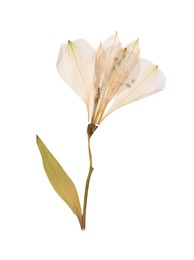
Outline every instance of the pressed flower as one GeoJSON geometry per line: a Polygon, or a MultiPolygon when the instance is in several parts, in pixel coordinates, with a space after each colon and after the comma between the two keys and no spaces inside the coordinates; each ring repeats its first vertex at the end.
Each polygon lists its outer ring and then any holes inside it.
{"type": "Polygon", "coordinates": [[[157,92],[163,89],[165,84],[165,78],[163,74],[156,65],[149,61],[144,59],[140,59],[139,41],[137,40],[123,48],[122,49],[117,33],[99,46],[96,50],[88,43],[84,40],[80,39],[73,42],[68,41],[68,43],[61,46],[57,63],[57,68],[62,78],[82,99],[86,104],[88,112],[88,120],[89,124],[99,126],[105,117],[117,109],[127,104],[157,92]]]}
{"type": "Polygon", "coordinates": [[[37,143],[41,153],[45,170],[52,185],[61,198],[64,200],[78,218],[82,229],[85,229],[87,200],[90,180],[93,171],[92,156],[90,145],[90,138],[96,129],[107,116],[118,108],[145,97],[164,89],[165,81],[164,74],[151,62],[145,59],[140,59],[139,39],[133,42],[123,48],[117,34],[117,33],[101,43],[96,50],[88,43],[82,39],[77,40],[73,42],[69,41],[61,46],[57,63],[57,68],[59,73],[62,78],[85,103],[87,107],[88,115],[88,128],[87,126],[89,160],[90,162],[88,176],[86,182],[83,209],[83,214],[82,212],[79,199],[75,185],[64,170],[41,140],[37,136],[37,143]]]}

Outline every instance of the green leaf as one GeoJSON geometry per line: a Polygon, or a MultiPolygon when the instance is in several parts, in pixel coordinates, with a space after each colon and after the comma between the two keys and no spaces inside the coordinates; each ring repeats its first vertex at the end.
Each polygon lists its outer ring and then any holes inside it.
{"type": "Polygon", "coordinates": [[[78,218],[81,226],[82,220],[82,213],[79,199],[77,191],[75,186],[73,182],[64,170],[42,141],[37,135],[36,137],[36,141],[42,157],[44,168],[50,182],[57,193],[67,204],[78,218]]]}

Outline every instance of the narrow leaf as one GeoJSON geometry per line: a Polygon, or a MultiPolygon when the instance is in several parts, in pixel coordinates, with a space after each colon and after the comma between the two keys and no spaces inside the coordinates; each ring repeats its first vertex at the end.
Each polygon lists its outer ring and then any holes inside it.
{"type": "Polygon", "coordinates": [[[36,141],[42,157],[44,168],[50,182],[57,193],[67,204],[78,218],[81,226],[82,218],[82,213],[79,199],[77,191],[75,185],[67,174],[42,141],[37,135],[36,137],[36,141]]]}

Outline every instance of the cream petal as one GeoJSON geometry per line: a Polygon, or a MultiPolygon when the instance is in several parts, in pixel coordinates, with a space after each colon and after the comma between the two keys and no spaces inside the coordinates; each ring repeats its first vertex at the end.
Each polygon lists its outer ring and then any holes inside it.
{"type": "Polygon", "coordinates": [[[109,47],[101,53],[100,60],[98,66],[98,77],[100,78],[99,83],[100,81],[100,86],[103,87],[107,85],[107,84],[114,72],[116,63],[118,58],[121,54],[122,49],[121,49],[117,46],[113,46],[109,47]]]}
{"type": "Polygon", "coordinates": [[[137,57],[140,57],[140,50],[139,43],[139,39],[137,39],[137,40],[129,44],[128,44],[127,48],[129,52],[130,51],[134,53],[137,57]]]}
{"type": "Polygon", "coordinates": [[[117,33],[116,34],[108,38],[105,42],[101,43],[96,53],[96,76],[97,80],[100,84],[101,85],[105,85],[110,76],[110,70],[111,72],[113,65],[114,67],[115,60],[119,54],[122,50],[121,44],[119,39],[117,33]]]}
{"type": "Polygon", "coordinates": [[[128,77],[124,83],[119,89],[115,95],[115,97],[120,94],[123,90],[130,87],[138,76],[140,72],[141,68],[140,61],[138,60],[135,65],[135,66],[132,71],[128,74],[128,77]]]}
{"type": "Polygon", "coordinates": [[[119,52],[120,51],[122,50],[121,44],[118,37],[117,32],[116,34],[108,38],[105,42],[99,44],[101,45],[96,50],[95,69],[96,83],[95,85],[97,88],[102,86],[103,84],[104,86],[103,80],[104,82],[104,74],[110,74],[106,71],[109,70],[112,65],[113,61],[119,52]]]}
{"type": "Polygon", "coordinates": [[[105,92],[108,94],[110,100],[116,93],[117,93],[124,82],[125,82],[136,66],[139,60],[140,51],[139,50],[139,44],[138,40],[137,40],[128,45],[127,47],[122,50],[119,48],[115,46],[106,49],[105,54],[105,61],[102,59],[104,67],[102,65],[104,71],[103,75],[104,83],[108,89],[110,93],[105,92]]]}
{"type": "Polygon", "coordinates": [[[106,92],[109,85],[109,81],[111,77],[114,66],[116,62],[117,56],[119,56],[122,50],[120,42],[118,38],[117,34],[116,34],[100,45],[96,52],[95,65],[95,71],[94,92],[95,90],[94,99],[94,113],[93,117],[95,117],[98,112],[99,107],[101,107],[105,101],[104,98],[106,92]]]}
{"type": "Polygon", "coordinates": [[[101,121],[107,116],[115,110],[123,106],[140,99],[160,91],[164,89],[165,83],[165,77],[163,73],[159,70],[158,71],[158,66],[153,65],[153,63],[147,60],[142,59],[140,62],[141,62],[141,68],[140,72],[138,76],[135,80],[130,86],[126,86],[122,92],[117,95],[111,105],[111,106],[104,116],[101,121]]]}
{"type": "Polygon", "coordinates": [[[98,104],[94,118],[94,120],[98,125],[101,120],[108,104],[120,89],[123,85],[136,66],[139,60],[139,45],[138,40],[133,42],[129,45],[126,48],[122,49],[115,45],[109,47],[103,51],[101,50],[98,60],[98,66],[96,66],[96,82],[100,92],[96,92],[99,97],[98,104]]]}
{"type": "Polygon", "coordinates": [[[72,42],[68,41],[68,43],[61,46],[58,58],[57,64],[57,68],[59,73],[61,77],[72,89],[86,104],[89,111],[91,97],[93,94],[94,71],[95,65],[95,49],[88,43],[85,40],[81,39],[72,42]]]}
{"type": "MultiPolygon", "coordinates": [[[[111,94],[115,95],[118,92],[121,87],[129,77],[129,75],[133,75],[134,77],[134,73],[137,73],[137,71],[135,71],[135,69],[138,63],[139,59],[139,53],[134,52],[132,48],[131,50],[127,48],[123,50],[120,56],[119,61],[118,63],[114,65],[115,67],[115,72],[113,69],[112,73],[113,75],[111,79],[110,85],[112,85],[111,88],[113,93],[111,94]],[[126,51],[126,55],[125,53],[126,51]]],[[[136,45],[134,42],[134,50],[136,45]]]]}
{"type": "Polygon", "coordinates": [[[109,47],[116,46],[120,48],[121,50],[122,48],[121,43],[120,41],[117,33],[116,33],[110,37],[105,41],[101,44],[103,48],[103,49],[107,49],[109,47]]]}

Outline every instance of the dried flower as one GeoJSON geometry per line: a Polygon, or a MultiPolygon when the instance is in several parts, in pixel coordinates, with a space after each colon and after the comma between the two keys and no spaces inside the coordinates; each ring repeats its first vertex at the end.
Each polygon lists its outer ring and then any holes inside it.
{"type": "Polygon", "coordinates": [[[165,82],[165,78],[162,72],[151,62],[144,59],[140,59],[139,41],[137,40],[123,48],[122,47],[117,34],[115,34],[99,46],[96,50],[88,43],[82,39],[67,43],[61,46],[57,63],[57,69],[62,78],[86,104],[88,113],[88,125],[87,129],[88,139],[88,149],[90,165],[87,179],[85,189],[83,209],[83,214],[81,208],[78,194],[75,186],[73,182],[42,141],[37,136],[37,143],[42,157],[45,170],[52,185],[58,194],[67,204],[78,218],[81,228],[85,230],[87,201],[90,179],[93,171],[92,156],[90,145],[90,138],[102,121],[111,113],[117,109],[127,104],[157,92],[164,89],[165,82]]]}
{"type": "Polygon", "coordinates": [[[62,78],[82,99],[86,104],[88,112],[88,120],[89,124],[97,126],[111,113],[115,110],[127,104],[157,92],[163,89],[165,84],[165,78],[162,72],[152,62],[140,58],[139,40],[136,40],[122,49],[117,33],[99,46],[96,50],[88,43],[84,40],[80,39],[73,42],[68,41],[68,43],[61,46],[57,63],[57,68],[62,78]]]}

